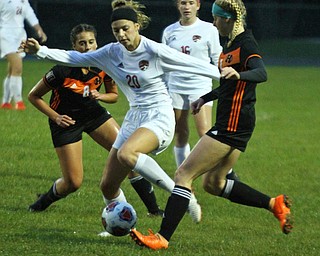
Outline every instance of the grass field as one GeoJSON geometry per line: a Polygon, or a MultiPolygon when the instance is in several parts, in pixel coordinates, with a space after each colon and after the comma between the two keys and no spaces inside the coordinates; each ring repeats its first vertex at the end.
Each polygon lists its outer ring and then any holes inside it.
{"type": "MultiPolygon", "coordinates": [[[[37,193],[47,191],[55,179],[60,176],[59,164],[52,145],[46,117],[39,112],[28,102],[26,111],[22,112],[0,110],[0,250],[0,255],[116,255],[176,255],[190,256],[201,255],[289,255],[319,255],[320,224],[319,173],[320,159],[319,154],[320,94],[319,79],[319,68],[285,67],[268,67],[269,81],[258,86],[257,119],[257,127],[246,152],[240,158],[235,168],[242,181],[272,196],[284,193],[290,195],[294,202],[292,210],[295,217],[294,232],[286,236],[281,233],[278,222],[270,213],[264,210],[237,205],[220,198],[215,198],[203,192],[198,179],[195,184],[196,194],[203,208],[203,221],[197,225],[192,223],[191,218],[186,215],[171,240],[169,250],[157,252],[136,246],[128,237],[113,237],[103,238],[96,236],[102,229],[100,218],[103,203],[99,187],[100,178],[107,154],[87,136],[84,136],[84,158],[85,176],[83,185],[77,192],[58,202],[43,213],[31,213],[27,211],[28,205],[34,201],[37,193]]],[[[158,229],[161,220],[147,218],[145,209],[127,180],[122,184],[128,200],[136,209],[138,216],[137,228],[146,233],[148,228],[158,229]]],[[[24,61],[24,98],[35,83],[39,80],[52,64],[46,62],[24,61]]],[[[171,147],[155,158],[171,176],[174,172],[175,166],[171,147]]],[[[120,124],[127,109],[125,98],[121,96],[118,104],[107,106],[120,124]]],[[[156,187],[156,192],[159,204],[164,207],[169,194],[156,187]]],[[[5,76],[5,62],[0,62],[0,79],[5,76]]],[[[193,133],[191,140],[192,146],[198,140],[193,133]]]]}

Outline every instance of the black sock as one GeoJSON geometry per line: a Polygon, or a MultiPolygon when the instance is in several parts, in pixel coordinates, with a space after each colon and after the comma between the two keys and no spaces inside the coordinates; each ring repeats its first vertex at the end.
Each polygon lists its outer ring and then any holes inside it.
{"type": "Polygon", "coordinates": [[[147,208],[149,213],[154,213],[158,212],[159,208],[159,206],[157,204],[156,197],[151,183],[145,179],[140,176],[142,178],[138,179],[134,179],[136,178],[130,179],[131,184],[143,202],[147,208]]]}
{"type": "Polygon", "coordinates": [[[188,208],[189,203],[191,195],[191,191],[187,188],[179,186],[176,185],[173,190],[171,195],[169,198],[166,206],[165,211],[164,217],[162,221],[161,226],[159,233],[168,241],[169,241],[174,232],[178,226],[188,208]]]}
{"type": "Polygon", "coordinates": [[[271,198],[268,196],[260,192],[241,182],[233,180],[227,180],[226,185],[221,195],[221,196],[226,198],[235,203],[255,207],[269,209],[269,203],[271,198]]]}
{"type": "Polygon", "coordinates": [[[59,200],[64,197],[57,194],[56,192],[55,185],[56,187],[55,183],[54,183],[47,193],[43,194],[45,195],[40,196],[41,204],[44,209],[45,209],[49,206],[54,202],[59,200]]]}

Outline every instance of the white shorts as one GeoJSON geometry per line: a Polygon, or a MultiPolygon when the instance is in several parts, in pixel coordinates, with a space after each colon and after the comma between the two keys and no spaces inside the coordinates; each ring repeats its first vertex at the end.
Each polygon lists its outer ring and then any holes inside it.
{"type": "MultiPolygon", "coordinates": [[[[200,95],[198,94],[190,94],[192,95],[186,94],[182,94],[173,92],[169,92],[170,95],[172,99],[172,104],[174,109],[185,110],[189,110],[190,108],[191,103],[195,101],[208,92],[204,92],[204,93],[200,95]]],[[[209,106],[213,106],[213,101],[210,101],[205,104],[205,105],[209,106]]]]}
{"type": "Polygon", "coordinates": [[[175,119],[173,110],[172,106],[160,106],[156,108],[131,108],[127,113],[122,124],[118,135],[113,145],[114,148],[119,149],[128,138],[139,128],[143,127],[148,129],[155,133],[158,138],[159,142],[159,147],[151,153],[156,155],[162,152],[169,146],[172,141],[174,136],[175,124],[175,119]]]}
{"type": "MultiPolygon", "coordinates": [[[[15,53],[18,49],[22,40],[26,40],[27,36],[26,32],[24,28],[0,28],[0,58],[4,58],[7,54],[11,53],[15,53]]],[[[24,53],[19,53],[22,58],[27,54],[24,53]]]]}

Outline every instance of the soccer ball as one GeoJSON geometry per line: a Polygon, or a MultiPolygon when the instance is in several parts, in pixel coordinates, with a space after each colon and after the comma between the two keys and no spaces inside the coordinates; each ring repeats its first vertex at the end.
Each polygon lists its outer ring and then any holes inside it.
{"type": "Polygon", "coordinates": [[[107,232],[115,236],[123,236],[127,235],[134,226],[135,226],[137,219],[136,211],[134,210],[133,206],[126,202],[114,201],[116,202],[112,202],[105,207],[102,212],[102,224],[107,232]]]}

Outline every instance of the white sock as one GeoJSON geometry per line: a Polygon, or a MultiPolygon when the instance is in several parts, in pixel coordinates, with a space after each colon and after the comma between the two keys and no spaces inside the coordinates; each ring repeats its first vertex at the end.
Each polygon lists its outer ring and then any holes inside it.
{"type": "Polygon", "coordinates": [[[138,173],[142,176],[147,180],[171,193],[175,185],[174,181],[169,177],[166,173],[158,164],[154,159],[145,154],[140,153],[136,164],[134,168],[134,171],[138,173]]]}
{"type": "Polygon", "coordinates": [[[22,100],[22,77],[20,76],[11,76],[10,79],[10,88],[15,102],[23,101],[22,100]]]}
{"type": "Polygon", "coordinates": [[[190,151],[190,146],[191,145],[187,144],[183,147],[178,147],[174,146],[174,151],[176,163],[177,167],[179,167],[186,157],[189,155],[190,151]]]}
{"type": "Polygon", "coordinates": [[[2,103],[10,103],[11,101],[12,96],[10,94],[10,77],[8,76],[6,76],[3,82],[3,96],[2,103]]]}
{"type": "Polygon", "coordinates": [[[232,173],[233,169],[231,168],[228,173],[228,174],[232,173]]]}
{"type": "Polygon", "coordinates": [[[103,195],[103,199],[106,205],[110,204],[111,202],[118,201],[123,202],[127,202],[126,198],[121,188],[118,190],[120,190],[120,194],[115,198],[111,199],[110,200],[106,198],[103,195]]]}

